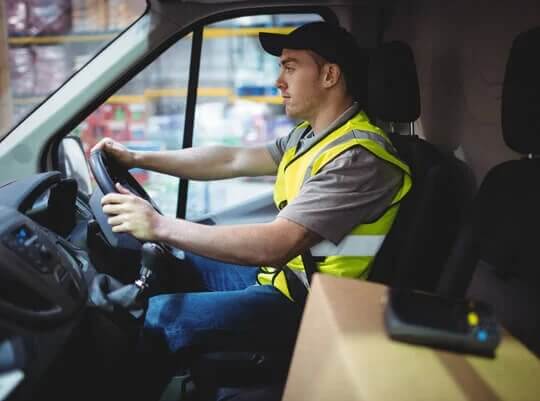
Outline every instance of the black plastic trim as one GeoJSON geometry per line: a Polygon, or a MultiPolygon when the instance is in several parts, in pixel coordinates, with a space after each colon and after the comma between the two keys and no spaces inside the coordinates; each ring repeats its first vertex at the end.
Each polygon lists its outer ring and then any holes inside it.
{"type": "MultiPolygon", "coordinates": [[[[194,31],[192,44],[190,66],[190,70],[187,93],[184,132],[182,144],[182,148],[187,148],[192,147],[195,115],[197,98],[197,90],[199,81],[200,61],[202,51],[203,33],[203,28],[199,28],[194,31]]],[[[187,205],[188,186],[188,180],[181,178],[179,182],[177,202],[177,217],[181,218],[185,218],[187,205]]]]}

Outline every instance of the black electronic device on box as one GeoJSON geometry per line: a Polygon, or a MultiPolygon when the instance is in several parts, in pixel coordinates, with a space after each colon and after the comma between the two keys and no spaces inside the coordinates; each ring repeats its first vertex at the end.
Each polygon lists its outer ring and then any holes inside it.
{"type": "Polygon", "coordinates": [[[431,346],[461,352],[477,354],[485,356],[494,356],[494,352],[501,339],[501,329],[491,307],[485,303],[466,299],[452,299],[425,292],[408,290],[389,289],[388,295],[388,301],[385,311],[385,323],[388,334],[393,339],[406,342],[431,346]]]}

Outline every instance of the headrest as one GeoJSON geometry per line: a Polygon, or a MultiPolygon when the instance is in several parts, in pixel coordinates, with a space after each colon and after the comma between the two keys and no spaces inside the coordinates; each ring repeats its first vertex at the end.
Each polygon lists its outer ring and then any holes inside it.
{"type": "Polygon", "coordinates": [[[521,33],[514,39],[506,67],[503,87],[501,112],[503,135],[506,144],[515,151],[525,154],[540,154],[540,26],[531,30],[521,33]]]}
{"type": "Polygon", "coordinates": [[[376,117],[384,121],[393,122],[414,122],[420,115],[420,101],[419,88],[415,62],[413,54],[409,46],[405,42],[393,41],[383,44],[372,52],[369,65],[368,78],[368,112],[371,117],[376,117]]]}

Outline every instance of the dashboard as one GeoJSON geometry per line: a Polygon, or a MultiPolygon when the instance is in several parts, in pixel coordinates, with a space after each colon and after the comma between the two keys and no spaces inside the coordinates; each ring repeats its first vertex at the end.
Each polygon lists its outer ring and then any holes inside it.
{"type": "Polygon", "coordinates": [[[9,400],[44,399],[50,397],[57,399],[72,399],[79,396],[73,393],[73,388],[83,384],[81,377],[96,369],[96,364],[86,364],[92,338],[88,330],[90,326],[89,319],[95,319],[95,313],[88,307],[89,284],[97,273],[96,265],[105,264],[111,248],[101,234],[90,205],[90,200],[78,191],[76,180],[63,178],[59,172],[47,172],[24,179],[6,183],[0,187],[0,401],[9,400]],[[98,250],[92,258],[89,250],[92,246],[98,250]]]}

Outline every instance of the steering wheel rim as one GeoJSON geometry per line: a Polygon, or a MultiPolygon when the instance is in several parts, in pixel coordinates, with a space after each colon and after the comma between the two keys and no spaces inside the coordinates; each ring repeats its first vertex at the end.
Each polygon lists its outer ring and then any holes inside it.
{"type": "Polygon", "coordinates": [[[115,187],[115,182],[119,183],[138,196],[149,202],[158,213],[163,214],[147,192],[129,172],[127,168],[123,166],[113,158],[108,156],[106,152],[99,149],[91,153],[89,162],[90,168],[98,186],[104,195],[111,193],[118,193],[115,187]]]}

